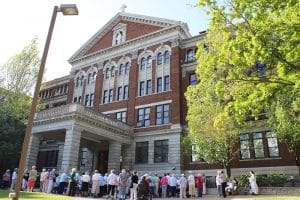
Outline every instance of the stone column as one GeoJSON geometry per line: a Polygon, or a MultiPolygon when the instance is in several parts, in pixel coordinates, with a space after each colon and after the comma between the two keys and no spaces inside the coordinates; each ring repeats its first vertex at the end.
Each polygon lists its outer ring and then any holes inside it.
{"type": "Polygon", "coordinates": [[[71,129],[67,129],[66,132],[64,146],[62,161],[61,167],[61,171],[68,170],[70,170],[75,167],[77,168],[78,166],[78,159],[80,147],[81,130],[76,127],[76,125],[74,125],[71,129]]]}
{"type": "Polygon", "coordinates": [[[29,146],[27,154],[25,168],[30,169],[34,165],[36,165],[37,157],[38,156],[40,140],[38,135],[36,134],[32,134],[30,138],[29,146]]]}
{"type": "Polygon", "coordinates": [[[113,169],[119,171],[120,167],[120,161],[121,151],[122,143],[117,141],[110,141],[109,143],[109,147],[108,164],[108,172],[113,169]]]}

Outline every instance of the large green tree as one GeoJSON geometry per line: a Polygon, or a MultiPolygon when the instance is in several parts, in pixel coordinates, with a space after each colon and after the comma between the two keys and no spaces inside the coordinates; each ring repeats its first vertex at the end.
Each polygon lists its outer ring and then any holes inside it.
{"type": "MultiPolygon", "coordinates": [[[[283,1],[279,0],[230,0],[226,1],[208,0],[199,0],[198,6],[205,9],[211,18],[205,41],[199,42],[197,57],[199,63],[196,70],[197,76],[200,81],[196,88],[190,88],[187,94],[189,109],[188,115],[189,125],[195,134],[200,130],[192,119],[207,114],[193,112],[195,101],[199,103],[209,95],[208,87],[216,93],[216,102],[223,102],[223,111],[237,122],[239,127],[245,125],[245,117],[250,116],[257,119],[262,111],[266,111],[268,126],[277,133],[278,138],[287,144],[289,148],[299,156],[300,142],[300,53],[300,17],[299,13],[300,7],[300,1],[296,0],[283,1]]],[[[226,122],[221,119],[220,123],[226,122]]]]}
{"type": "Polygon", "coordinates": [[[0,170],[4,170],[6,168],[12,168],[17,166],[22,146],[25,130],[24,120],[27,119],[31,106],[31,97],[29,95],[36,81],[39,64],[39,59],[36,39],[33,39],[30,44],[25,47],[22,51],[9,59],[7,63],[0,67],[1,76],[0,85],[0,158],[1,161],[0,170]]]}

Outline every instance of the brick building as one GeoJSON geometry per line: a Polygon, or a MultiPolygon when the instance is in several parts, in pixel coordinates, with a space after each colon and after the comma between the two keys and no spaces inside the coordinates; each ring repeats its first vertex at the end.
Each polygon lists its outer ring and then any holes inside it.
{"type": "MultiPolygon", "coordinates": [[[[180,143],[181,139],[187,132],[186,118],[187,109],[184,93],[188,86],[198,83],[195,75],[196,61],[193,56],[197,50],[196,43],[205,38],[205,32],[193,37],[190,35],[187,24],[172,20],[120,12],[116,15],[86,42],[68,61],[73,66],[69,75],[45,83],[40,95],[41,102],[45,109],[37,113],[34,124],[27,160],[27,167],[35,164],[39,167],[54,167],[60,170],[70,169],[76,167],[82,170],[98,169],[103,172],[108,170],[121,168],[136,169],[141,172],[155,172],[159,174],[166,172],[174,172],[178,174],[191,170],[195,173],[202,172],[213,175],[220,166],[209,165],[194,155],[184,155],[180,143]]],[[[240,142],[240,154],[232,164],[232,174],[240,174],[251,169],[263,173],[267,171],[275,171],[287,174],[295,174],[299,173],[294,156],[288,152],[286,146],[277,141],[276,134],[266,127],[263,120],[255,123],[251,129],[241,133],[240,142]]]]}

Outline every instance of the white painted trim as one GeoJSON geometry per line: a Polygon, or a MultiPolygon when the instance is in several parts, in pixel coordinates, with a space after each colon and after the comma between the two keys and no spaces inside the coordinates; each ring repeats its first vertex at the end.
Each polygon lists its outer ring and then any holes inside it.
{"type": "Polygon", "coordinates": [[[128,52],[132,52],[142,48],[146,48],[155,45],[155,44],[170,41],[175,38],[181,37],[182,35],[178,33],[180,31],[176,29],[174,30],[175,27],[171,27],[170,30],[166,30],[166,31],[170,31],[169,33],[163,34],[159,36],[153,35],[157,37],[152,37],[148,39],[141,39],[146,37],[149,35],[145,35],[141,37],[135,39],[135,41],[129,41],[122,44],[116,47],[107,48],[85,56],[83,56],[75,60],[72,60],[68,61],[72,64],[72,68],[71,71],[74,71],[81,68],[96,62],[102,62],[121,55],[127,54],[128,52]]]}
{"type": "Polygon", "coordinates": [[[167,101],[162,101],[153,103],[147,104],[136,106],[135,105],[135,109],[138,109],[148,107],[152,107],[153,106],[165,104],[172,103],[172,100],[165,100],[167,101]]]}
{"type": "Polygon", "coordinates": [[[123,108],[119,109],[113,110],[102,112],[102,114],[106,115],[107,114],[120,112],[127,111],[127,108],[123,108]]]}

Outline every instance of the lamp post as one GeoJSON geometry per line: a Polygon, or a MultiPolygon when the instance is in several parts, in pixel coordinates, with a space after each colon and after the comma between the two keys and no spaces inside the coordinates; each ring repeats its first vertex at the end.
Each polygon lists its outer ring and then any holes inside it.
{"type": "Polygon", "coordinates": [[[30,137],[32,132],[32,128],[37,105],[38,101],[39,93],[45,66],[47,56],[52,35],[56,18],[57,14],[57,12],[62,12],[64,16],[65,15],[78,15],[78,10],[76,5],[74,4],[63,4],[59,6],[61,7],[55,6],[54,7],[53,12],[50,24],[46,41],[39,70],[37,81],[35,88],[34,95],[32,100],[32,104],[30,113],[26,130],[22,149],[21,156],[19,164],[17,180],[15,187],[15,193],[16,194],[12,195],[14,200],[18,200],[21,184],[24,171],[25,163],[27,155],[30,137]]]}
{"type": "Polygon", "coordinates": [[[122,167],[123,157],[124,156],[120,155],[120,174],[122,171],[122,167]]]}

